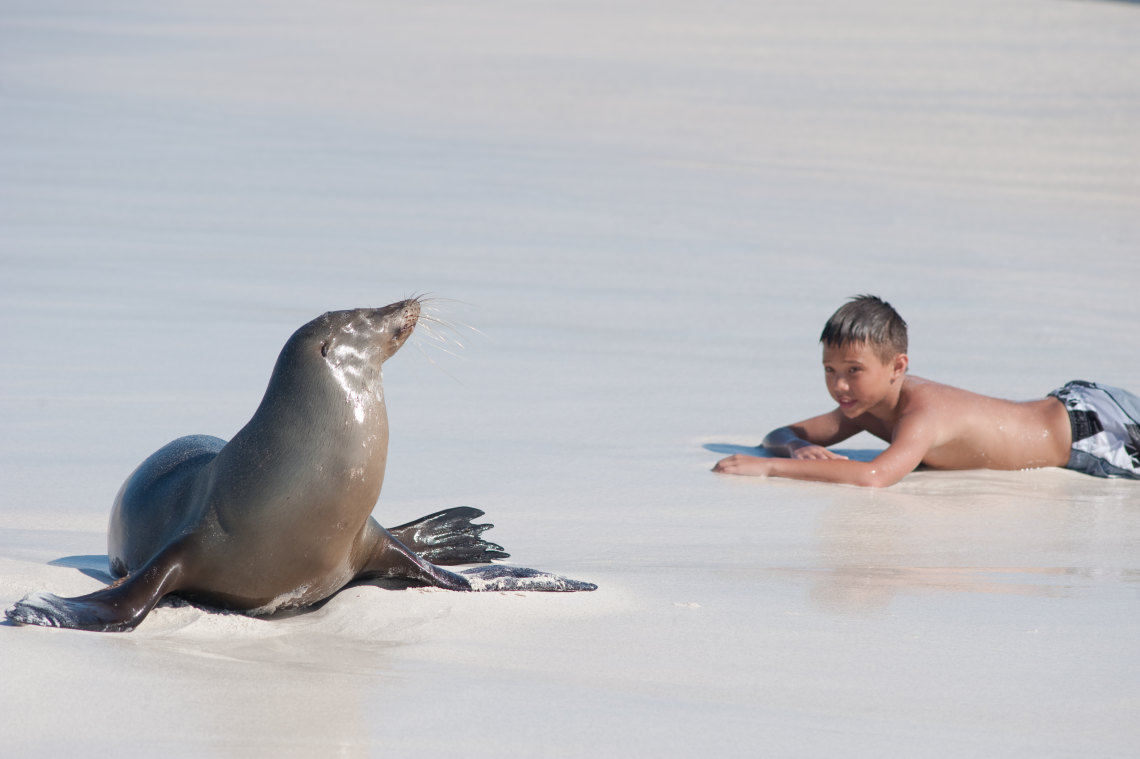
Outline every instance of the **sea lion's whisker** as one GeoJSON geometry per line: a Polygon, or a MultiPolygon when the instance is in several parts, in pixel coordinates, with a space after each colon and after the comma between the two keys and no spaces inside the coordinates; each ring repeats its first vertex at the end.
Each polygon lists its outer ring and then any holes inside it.
{"type": "MultiPolygon", "coordinates": [[[[459,353],[448,349],[439,344],[430,344],[430,347],[435,350],[458,359],[462,359],[466,357],[459,353]]],[[[421,342],[417,342],[416,345],[417,349],[426,357],[428,356],[424,350],[424,344],[421,342]]],[[[432,363],[436,363],[433,360],[432,363]]]]}
{"type": "MultiPolygon", "coordinates": [[[[457,383],[461,385],[464,383],[460,379],[441,365],[425,352],[421,344],[417,344],[417,349],[421,356],[434,366],[437,369],[457,383]]],[[[452,353],[449,353],[449,355],[456,355],[452,353]]]]}
{"type": "Polygon", "coordinates": [[[481,335],[484,333],[469,324],[441,317],[434,303],[440,299],[432,299],[426,307],[421,300],[421,312],[419,322],[424,333],[428,338],[439,344],[453,345],[461,348],[465,347],[463,332],[465,330],[481,335]]]}

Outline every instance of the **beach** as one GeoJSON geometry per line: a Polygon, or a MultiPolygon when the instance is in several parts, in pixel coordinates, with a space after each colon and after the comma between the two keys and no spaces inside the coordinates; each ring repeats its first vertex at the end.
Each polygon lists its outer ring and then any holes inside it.
{"type": "MultiPolygon", "coordinates": [[[[0,625],[2,755],[233,756],[1009,757],[1134,756],[1140,736],[1140,484],[1062,470],[915,472],[885,490],[712,474],[717,459],[753,449],[770,429],[832,409],[820,365],[819,330],[837,306],[860,292],[882,295],[908,320],[912,373],[1006,399],[1036,399],[1077,378],[1140,391],[1140,79],[1140,4],[1086,0],[646,3],[492,2],[163,3],[0,2],[0,322],[8,339],[0,372],[0,604],[7,608],[31,591],[84,595],[109,583],[106,522],[119,485],[147,455],[182,434],[234,435],[256,410],[280,348],[296,328],[323,312],[426,296],[432,317],[384,367],[391,436],[384,486],[373,516],[389,527],[453,505],[477,506],[515,563],[598,584],[594,593],[467,593],[357,585],[310,612],[259,619],[166,602],[128,634],[0,625]]],[[[868,459],[886,444],[862,435],[838,447],[868,459]]]]}

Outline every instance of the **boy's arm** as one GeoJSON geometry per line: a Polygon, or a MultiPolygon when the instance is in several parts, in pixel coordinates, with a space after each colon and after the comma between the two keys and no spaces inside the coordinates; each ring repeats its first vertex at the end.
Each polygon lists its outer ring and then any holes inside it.
{"type": "Polygon", "coordinates": [[[778,456],[800,459],[841,459],[846,458],[827,449],[827,447],[846,439],[860,431],[860,427],[845,417],[837,409],[826,414],[773,430],[764,439],[760,446],[778,456]]]}
{"type": "Polygon", "coordinates": [[[892,444],[871,462],[844,460],[806,460],[752,457],[737,454],[722,460],[715,466],[714,471],[742,475],[773,476],[875,487],[885,487],[896,483],[918,466],[931,447],[935,438],[932,426],[915,419],[900,420],[892,444]]]}

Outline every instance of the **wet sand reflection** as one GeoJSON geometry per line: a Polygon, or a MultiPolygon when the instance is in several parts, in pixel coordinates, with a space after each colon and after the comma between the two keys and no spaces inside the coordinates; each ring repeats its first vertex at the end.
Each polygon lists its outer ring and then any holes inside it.
{"type": "Polygon", "coordinates": [[[885,610],[899,597],[950,593],[1063,598],[1086,594],[1107,583],[1135,585],[1140,578],[1136,547],[1124,538],[1135,531],[1137,516],[1127,503],[1135,494],[1115,481],[1098,481],[1060,470],[1032,472],[919,473],[897,488],[886,491],[858,491],[825,509],[818,524],[818,566],[790,571],[810,581],[809,597],[815,606],[828,611],[869,613],[885,610]],[[1095,566],[1088,563],[1089,556],[1098,557],[1095,566]]]}

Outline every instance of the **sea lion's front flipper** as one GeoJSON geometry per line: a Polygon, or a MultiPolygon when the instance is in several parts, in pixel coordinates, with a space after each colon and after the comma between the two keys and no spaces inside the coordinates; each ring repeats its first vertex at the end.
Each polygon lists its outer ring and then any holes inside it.
{"type": "Polygon", "coordinates": [[[598,589],[595,584],[571,579],[529,568],[504,565],[493,565],[466,570],[459,573],[470,581],[472,591],[552,591],[556,592],[591,591],[598,589]]]}
{"type": "Polygon", "coordinates": [[[365,529],[365,543],[368,547],[366,560],[357,575],[358,580],[373,577],[400,578],[450,590],[479,591],[527,590],[534,591],[585,591],[597,589],[595,584],[577,581],[532,569],[505,565],[492,565],[470,569],[457,574],[427,561],[371,519],[365,529]]]}
{"type": "Polygon", "coordinates": [[[183,570],[183,543],[174,543],[136,572],[125,577],[108,587],[80,597],[66,598],[43,592],[31,593],[6,611],[7,619],[14,623],[107,632],[128,631],[136,627],[163,597],[176,587],[183,570]]]}
{"type": "Polygon", "coordinates": [[[491,528],[493,524],[474,524],[472,520],[484,515],[483,511],[470,507],[456,507],[434,513],[398,527],[388,528],[390,534],[426,561],[439,565],[486,563],[509,556],[501,546],[482,539],[480,534],[491,528]]]}
{"type": "Polygon", "coordinates": [[[421,557],[370,517],[361,538],[363,561],[354,579],[360,580],[383,578],[407,580],[450,590],[471,590],[470,582],[463,576],[437,566],[421,557]]]}

